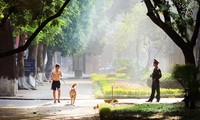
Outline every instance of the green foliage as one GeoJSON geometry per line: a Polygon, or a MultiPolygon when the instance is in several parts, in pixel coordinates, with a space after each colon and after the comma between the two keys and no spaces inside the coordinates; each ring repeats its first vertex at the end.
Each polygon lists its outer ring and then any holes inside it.
{"type": "Polygon", "coordinates": [[[4,1],[0,1],[0,7],[1,5],[0,10],[0,18],[1,20],[4,16],[4,12],[7,11],[8,11],[8,7],[9,5],[4,1]]]}
{"type": "Polygon", "coordinates": [[[127,73],[127,67],[122,67],[117,69],[117,73],[127,73]]]}
{"type": "MultiPolygon", "coordinates": [[[[10,1],[0,2],[0,5],[3,5],[7,8],[1,7],[0,11],[2,11],[2,15],[3,17],[7,15],[10,11],[9,12],[10,7],[14,7],[12,12],[13,12],[9,18],[12,22],[15,29],[14,36],[17,34],[22,34],[27,33],[25,34],[31,35],[35,30],[44,20],[53,15],[58,11],[64,2],[63,0],[54,0],[50,1],[48,0],[44,0],[24,1],[26,0],[18,1],[10,1]]],[[[72,49],[81,49],[80,42],[76,40],[76,42],[73,38],[72,40],[64,37],[66,31],[64,31],[65,28],[70,26],[73,27],[71,24],[73,23],[73,18],[79,19],[81,9],[80,8],[80,4],[81,3],[76,0],[72,0],[69,4],[66,10],[62,16],[52,21],[48,24],[47,24],[43,30],[39,33],[34,42],[38,43],[42,42],[48,46],[52,46],[51,49],[54,49],[54,51],[64,51],[68,54],[72,53],[72,49]],[[73,41],[73,43],[68,42],[69,40],[73,41]],[[55,46],[54,48],[52,47],[55,46]]],[[[77,33],[73,31],[71,31],[74,32],[70,34],[77,33]]]]}
{"type": "Polygon", "coordinates": [[[101,104],[99,107],[99,111],[100,119],[103,120],[112,120],[111,110],[109,105],[107,104],[101,104]]]}
{"type": "Polygon", "coordinates": [[[97,81],[103,81],[116,80],[118,78],[114,77],[107,77],[107,74],[95,74],[95,73],[91,75],[92,80],[97,81]]]}
{"type": "MultiPolygon", "coordinates": [[[[14,36],[17,34],[26,34],[31,35],[35,30],[44,20],[53,15],[58,11],[64,2],[63,0],[52,0],[51,2],[48,0],[40,0],[28,1],[24,0],[20,1],[12,1],[8,0],[4,2],[8,5],[4,5],[5,7],[3,8],[5,8],[2,12],[2,13],[4,17],[8,14],[11,13],[11,14],[8,19],[10,19],[15,29],[14,30],[14,36]]],[[[57,34],[60,33],[61,33],[61,27],[68,23],[70,21],[68,21],[64,23],[62,18],[59,18],[52,21],[39,33],[34,42],[37,43],[42,42],[48,44],[46,45],[52,44],[50,45],[54,45],[57,43],[54,39],[57,34]]],[[[2,5],[2,2],[0,2],[0,5],[2,5]]]]}
{"type": "Polygon", "coordinates": [[[125,73],[119,73],[115,76],[119,79],[122,78],[127,78],[127,74],[125,73]]]}
{"type": "Polygon", "coordinates": [[[194,120],[199,118],[200,116],[199,114],[200,110],[199,108],[194,111],[188,110],[190,109],[185,109],[183,104],[179,103],[169,104],[145,104],[123,105],[115,105],[115,106],[107,104],[108,103],[101,103],[103,104],[99,104],[99,112],[101,116],[99,117],[104,118],[106,118],[103,120],[109,120],[111,119],[106,119],[109,115],[109,118],[113,119],[122,120],[141,119],[153,119],[151,118],[158,119],[192,119],[194,120]],[[161,115],[162,117],[162,118],[160,117],[161,115]],[[106,111],[108,112],[103,112],[106,111]],[[104,113],[101,113],[102,112],[104,113]]]}
{"type": "Polygon", "coordinates": [[[197,75],[199,72],[199,67],[194,67],[196,66],[188,64],[186,65],[178,65],[178,64],[174,66],[173,71],[173,77],[182,85],[186,92],[187,92],[188,89],[189,91],[188,90],[189,94],[194,94],[198,93],[200,85],[199,86],[199,82],[196,77],[197,77],[197,75]]]}
{"type": "Polygon", "coordinates": [[[120,58],[122,59],[115,60],[114,65],[115,66],[117,67],[117,73],[125,73],[128,75],[126,76],[133,77],[134,77],[135,69],[135,65],[133,64],[133,60],[129,58],[120,58]]]}
{"type": "Polygon", "coordinates": [[[180,83],[177,82],[173,77],[171,73],[167,73],[165,72],[160,80],[160,87],[163,88],[175,88],[182,89],[182,88],[180,84],[180,83]]]}
{"type": "MultiPolygon", "coordinates": [[[[158,5],[160,10],[154,11],[158,13],[159,12],[163,14],[163,16],[167,16],[168,14],[169,19],[171,19],[173,20],[167,21],[169,25],[173,27],[173,29],[177,31],[183,38],[188,39],[188,34],[187,36],[188,29],[192,30],[194,26],[193,12],[195,8],[196,1],[186,0],[172,0],[171,3],[170,3],[166,1],[162,1],[162,3],[158,5]]],[[[155,1],[154,3],[156,4],[155,1]]]]}
{"type": "Polygon", "coordinates": [[[150,75],[153,73],[149,70],[145,72],[142,78],[142,81],[148,81],[150,79],[150,75]]]}
{"type": "Polygon", "coordinates": [[[63,55],[70,55],[78,53],[82,51],[85,47],[88,40],[88,35],[90,27],[91,26],[90,23],[92,7],[94,0],[76,0],[72,1],[68,10],[72,11],[64,17],[70,21],[70,25],[64,28],[63,29],[62,36],[60,42],[61,47],[60,50],[61,51],[63,55]]]}

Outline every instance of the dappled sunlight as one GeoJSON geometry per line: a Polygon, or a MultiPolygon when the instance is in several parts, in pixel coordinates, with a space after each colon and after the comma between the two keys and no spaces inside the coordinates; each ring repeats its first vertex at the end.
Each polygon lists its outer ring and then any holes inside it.
{"type": "Polygon", "coordinates": [[[115,105],[109,104],[100,104],[100,118],[103,119],[107,118],[108,119],[126,120],[135,119],[145,120],[148,119],[158,120],[163,119],[198,119],[199,117],[199,107],[194,111],[190,111],[189,109],[185,109],[183,104],[179,103],[174,103],[172,104],[131,104],[113,104],[115,105]]]}
{"type": "Polygon", "coordinates": [[[37,106],[28,107],[24,106],[16,107],[1,107],[0,110],[5,112],[0,112],[1,119],[15,119],[19,118],[26,119],[52,119],[50,120],[57,119],[81,119],[85,120],[90,119],[88,120],[95,118],[95,119],[98,118],[98,109],[94,109],[94,106],[98,104],[97,103],[93,104],[95,103],[88,104],[86,101],[84,105],[82,102],[78,102],[74,105],[72,105],[68,102],[70,101],[60,101],[63,103],[57,104],[59,103],[55,104],[51,101],[47,101],[49,102],[44,102],[37,106]]]}

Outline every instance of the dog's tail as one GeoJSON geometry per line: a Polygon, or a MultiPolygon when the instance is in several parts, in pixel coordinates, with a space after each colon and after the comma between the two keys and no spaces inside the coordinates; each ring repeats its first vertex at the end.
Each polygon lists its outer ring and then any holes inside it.
{"type": "Polygon", "coordinates": [[[72,88],[74,88],[79,84],[75,83],[73,85],[72,83],[72,88]]]}

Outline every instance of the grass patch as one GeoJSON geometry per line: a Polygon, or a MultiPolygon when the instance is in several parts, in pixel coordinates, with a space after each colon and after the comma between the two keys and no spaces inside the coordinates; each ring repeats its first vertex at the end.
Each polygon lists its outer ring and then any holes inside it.
{"type": "MultiPolygon", "coordinates": [[[[150,93],[151,93],[151,89],[148,87],[136,85],[130,85],[130,83],[127,83],[115,81],[111,82],[107,81],[98,81],[93,83],[100,86],[97,87],[99,88],[95,90],[95,96],[98,98],[110,98],[112,95],[112,85],[113,87],[113,92],[114,98],[136,98],[141,97],[139,98],[149,97],[150,93]]],[[[178,97],[183,96],[183,91],[180,89],[167,89],[161,88],[160,93],[161,91],[161,97],[178,97]]]]}
{"type": "Polygon", "coordinates": [[[200,113],[199,115],[200,110],[198,107],[194,112],[194,110],[192,111],[188,109],[184,108],[184,105],[180,103],[168,104],[145,104],[127,105],[112,105],[104,103],[99,105],[99,110],[100,116],[102,120],[122,120],[141,119],[178,119],[195,120],[200,118],[200,113]]]}
{"type": "MultiPolygon", "coordinates": [[[[114,98],[144,98],[149,97],[150,93],[151,93],[151,89],[147,86],[140,84],[136,84],[129,82],[130,81],[119,79],[125,77],[125,74],[117,74],[116,77],[107,77],[107,75],[105,74],[92,74],[93,84],[94,89],[95,91],[94,93],[96,98],[111,98],[112,96],[112,91],[113,93],[114,98]],[[113,92],[112,90],[113,87],[113,92]]],[[[171,89],[161,88],[160,93],[161,91],[161,97],[182,97],[183,95],[183,90],[179,89],[171,89]]]]}

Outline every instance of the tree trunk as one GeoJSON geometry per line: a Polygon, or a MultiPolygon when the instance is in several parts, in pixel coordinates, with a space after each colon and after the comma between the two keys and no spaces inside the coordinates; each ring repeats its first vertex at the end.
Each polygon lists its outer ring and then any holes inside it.
{"type": "Polygon", "coordinates": [[[36,44],[31,44],[29,47],[28,59],[34,60],[35,62],[35,66],[34,75],[33,76],[29,76],[29,80],[34,82],[36,85],[36,83],[40,83],[42,82],[38,82],[38,77],[37,70],[38,72],[37,67],[37,53],[38,45],[36,44]]]}
{"type": "Polygon", "coordinates": [[[38,48],[38,55],[37,59],[38,63],[37,61],[38,64],[37,65],[39,69],[38,74],[40,80],[38,81],[41,81],[44,82],[42,81],[47,82],[47,78],[45,76],[45,69],[44,62],[45,58],[44,60],[45,56],[44,45],[43,43],[39,43],[38,48]]]}
{"type": "Polygon", "coordinates": [[[82,54],[78,54],[80,55],[74,55],[73,58],[73,69],[75,73],[75,77],[77,78],[81,78],[83,74],[84,68],[84,63],[85,65],[84,60],[84,58],[82,54]]]}
{"type": "Polygon", "coordinates": [[[47,51],[47,47],[44,43],[43,45],[43,50],[44,48],[43,55],[44,67],[44,71],[42,72],[45,72],[46,65],[45,61],[46,63],[45,58],[46,60],[47,51]]]}
{"type": "Polygon", "coordinates": [[[30,59],[35,60],[35,71],[34,76],[38,75],[37,74],[37,58],[36,60],[37,57],[37,52],[38,46],[34,44],[31,44],[29,47],[28,59],[30,59]]]}
{"type": "MultiPolygon", "coordinates": [[[[190,64],[195,65],[195,59],[193,51],[194,47],[190,46],[188,46],[188,47],[183,50],[182,49],[185,58],[185,62],[186,64],[190,64]]],[[[190,93],[186,94],[188,93],[185,93],[184,100],[183,100],[185,103],[185,107],[189,107],[190,109],[194,109],[196,107],[195,104],[195,99],[197,96],[197,94],[190,93]]]]}
{"type": "Polygon", "coordinates": [[[38,46],[38,51],[37,62],[38,60],[37,65],[39,69],[39,72],[43,72],[44,70],[44,61],[43,54],[44,50],[43,47],[43,43],[39,43],[38,46]]]}
{"type": "Polygon", "coordinates": [[[45,75],[48,80],[50,75],[50,74],[53,68],[54,68],[53,63],[53,58],[55,51],[51,49],[53,48],[49,46],[47,48],[47,61],[45,71],[45,75]]]}
{"type": "MultiPolygon", "coordinates": [[[[0,95],[12,96],[16,95],[18,89],[16,77],[16,66],[15,55],[13,55],[3,58],[0,59],[0,91],[0,95]]],[[[0,53],[2,53],[9,50],[14,49],[14,43],[12,35],[12,28],[10,22],[7,20],[0,28],[0,53]]]]}
{"type": "MultiPolygon", "coordinates": [[[[28,84],[27,79],[29,79],[25,76],[24,63],[24,52],[20,52],[19,54],[18,52],[17,67],[18,81],[18,89],[24,89],[29,90],[27,89],[33,88],[28,84]]],[[[20,34],[19,43],[19,47],[24,45],[25,41],[25,39],[26,39],[24,34],[22,34],[21,36],[20,34]]]]}
{"type": "Polygon", "coordinates": [[[190,46],[184,49],[182,49],[183,55],[184,53],[185,63],[187,64],[191,64],[195,65],[195,59],[193,51],[194,47],[192,46],[190,46]]]}

